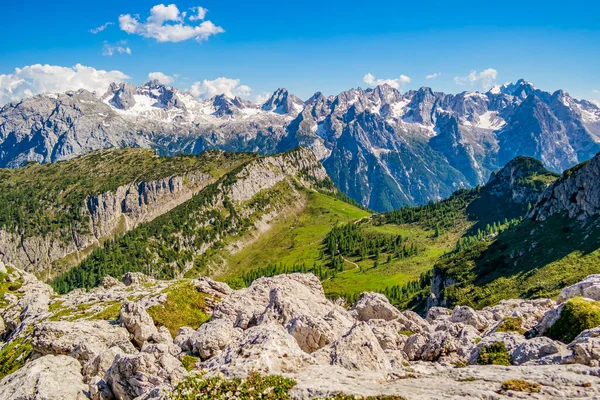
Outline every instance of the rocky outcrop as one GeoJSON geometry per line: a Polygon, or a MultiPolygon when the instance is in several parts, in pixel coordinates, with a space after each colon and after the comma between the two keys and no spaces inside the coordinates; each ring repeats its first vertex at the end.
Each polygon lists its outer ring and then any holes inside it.
{"type": "Polygon", "coordinates": [[[582,297],[598,301],[600,298],[600,275],[590,275],[583,280],[577,283],[563,289],[558,297],[558,302],[562,303],[572,298],[577,297],[582,297]]]}
{"type": "Polygon", "coordinates": [[[115,190],[89,197],[81,205],[82,225],[65,234],[73,239],[65,241],[61,237],[64,232],[59,231],[42,236],[24,236],[0,228],[0,244],[2,260],[24,270],[49,277],[53,276],[52,267],[53,263],[70,255],[75,255],[74,259],[80,261],[84,258],[86,249],[99,245],[102,240],[132,229],[140,224],[151,220],[188,200],[203,188],[215,180],[208,175],[196,171],[183,176],[168,177],[150,182],[135,182],[119,187],[115,190]]]}
{"type": "Polygon", "coordinates": [[[313,399],[342,393],[365,396],[401,394],[408,399],[462,397],[486,399],[502,394],[519,397],[521,393],[502,388],[502,382],[513,379],[523,379],[540,385],[540,390],[528,398],[551,398],[592,397],[600,395],[597,367],[600,363],[600,326],[582,332],[568,345],[529,331],[526,336],[522,330],[541,324],[550,315],[559,315],[564,304],[545,299],[529,300],[511,300],[480,310],[464,307],[431,309],[426,320],[412,312],[396,310],[383,295],[364,292],[348,310],[328,300],[318,279],[311,274],[293,274],[257,279],[247,288],[236,290],[207,278],[189,282],[219,297],[210,320],[196,329],[181,327],[174,341],[165,327],[157,328],[145,308],[161,303],[164,290],[177,282],[149,281],[140,274],[129,274],[126,287],[115,279],[105,279],[106,285],[88,292],[76,291],[52,300],[68,305],[111,304],[118,298],[122,303],[118,323],[94,320],[50,321],[51,312],[42,310],[39,316],[29,318],[27,324],[35,324],[32,334],[26,325],[19,335],[31,343],[33,353],[19,370],[0,381],[0,398],[32,398],[31,393],[43,393],[49,399],[58,398],[56,380],[69,386],[65,395],[68,399],[88,396],[95,400],[165,398],[188,373],[183,367],[184,356],[195,355],[202,359],[192,366],[192,374],[199,372],[212,376],[244,377],[251,371],[290,376],[298,383],[291,393],[293,399],[313,399]],[[480,365],[482,351],[488,354],[499,342],[503,365],[480,365]],[[517,331],[516,325],[501,325],[508,319],[521,323],[521,332],[517,331]]]}
{"type": "Polygon", "coordinates": [[[87,398],[85,394],[87,387],[83,382],[83,378],[81,374],[81,365],[76,359],[62,355],[57,356],[47,355],[27,364],[16,372],[6,377],[0,381],[0,398],[10,400],[40,399],[47,400],[64,400],[68,399],[83,400],[87,398]]]}
{"type": "Polygon", "coordinates": [[[600,214],[600,187],[599,183],[600,171],[600,153],[589,161],[580,164],[566,171],[561,178],[548,188],[530,213],[530,217],[535,220],[542,221],[553,215],[559,214],[564,215],[570,218],[576,218],[582,220],[600,214]]]}

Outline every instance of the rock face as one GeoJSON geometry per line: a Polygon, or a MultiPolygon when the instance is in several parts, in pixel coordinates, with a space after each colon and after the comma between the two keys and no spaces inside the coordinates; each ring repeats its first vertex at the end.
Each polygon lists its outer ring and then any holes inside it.
{"type": "Polygon", "coordinates": [[[354,199],[375,210],[391,210],[407,204],[421,204],[448,196],[458,188],[483,184],[491,173],[518,155],[530,156],[541,160],[553,170],[561,171],[591,157],[600,150],[600,109],[592,103],[575,99],[562,91],[550,93],[536,89],[531,83],[521,80],[516,83],[495,88],[486,93],[466,92],[454,95],[434,92],[428,87],[402,93],[386,85],[366,90],[352,89],[327,98],[318,92],[305,103],[284,89],[279,89],[264,103],[259,105],[237,98],[232,99],[220,95],[202,102],[191,95],[153,81],[137,87],[127,83],[111,85],[106,94],[98,95],[85,91],[40,95],[7,105],[0,109],[0,167],[18,167],[29,161],[50,162],[67,159],[100,148],[124,146],[157,148],[171,153],[194,152],[215,148],[231,151],[252,151],[268,154],[289,150],[299,145],[309,147],[323,162],[335,184],[354,199]]]}
{"type": "Polygon", "coordinates": [[[60,239],[61,232],[50,233],[44,236],[23,236],[0,228],[0,244],[3,261],[14,265],[18,268],[32,272],[41,273],[51,270],[52,263],[69,255],[83,251],[120,231],[133,229],[141,223],[147,222],[190,199],[193,195],[214,181],[211,176],[201,173],[195,172],[182,176],[171,177],[149,182],[133,182],[127,185],[118,187],[116,190],[89,197],[81,205],[81,214],[85,227],[69,234],[74,240],[66,241],[60,239]]]}
{"type": "Polygon", "coordinates": [[[600,300],[600,275],[590,275],[582,281],[568,287],[562,290],[558,297],[558,302],[563,303],[571,298],[580,296],[581,297],[588,298],[594,300],[600,300]]]}
{"type": "Polygon", "coordinates": [[[6,377],[0,381],[0,398],[4,399],[19,400],[31,399],[60,400],[68,399],[83,400],[88,397],[84,394],[88,387],[83,382],[81,372],[81,366],[76,359],[66,356],[56,356],[48,355],[27,364],[16,372],[6,377]]]}
{"type": "Polygon", "coordinates": [[[580,164],[568,170],[564,173],[562,178],[552,184],[544,193],[530,214],[531,219],[542,221],[553,215],[558,214],[566,215],[570,218],[576,218],[582,220],[600,214],[600,187],[598,180],[600,173],[600,153],[589,161],[580,164]]]}

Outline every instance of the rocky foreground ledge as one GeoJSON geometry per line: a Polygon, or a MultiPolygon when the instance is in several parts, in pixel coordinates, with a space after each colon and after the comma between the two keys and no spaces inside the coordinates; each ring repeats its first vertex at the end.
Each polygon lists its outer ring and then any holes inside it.
{"type": "Polygon", "coordinates": [[[13,268],[0,269],[2,296],[0,327],[5,342],[0,352],[0,363],[3,370],[12,372],[0,381],[0,399],[168,399],[179,382],[197,374],[206,376],[244,377],[253,372],[283,375],[297,381],[289,395],[295,399],[329,398],[341,394],[364,396],[393,395],[408,399],[455,398],[499,399],[508,396],[516,398],[598,398],[600,394],[600,325],[582,331],[583,323],[596,325],[596,300],[600,300],[600,276],[592,276],[580,283],[564,290],[558,300],[512,300],[478,311],[465,307],[430,309],[425,320],[414,312],[397,310],[379,293],[365,293],[349,308],[328,300],[318,279],[311,274],[294,274],[256,280],[250,287],[234,291],[225,284],[204,278],[184,282],[205,295],[210,320],[197,328],[181,327],[177,332],[157,325],[147,310],[166,304],[169,291],[181,289],[182,281],[155,281],[140,274],[126,274],[121,282],[107,276],[101,287],[89,291],[79,290],[57,297],[49,287],[31,275],[13,268]],[[110,314],[115,314],[106,320],[97,317],[110,314]],[[580,321],[572,318],[585,315],[580,321]]]}

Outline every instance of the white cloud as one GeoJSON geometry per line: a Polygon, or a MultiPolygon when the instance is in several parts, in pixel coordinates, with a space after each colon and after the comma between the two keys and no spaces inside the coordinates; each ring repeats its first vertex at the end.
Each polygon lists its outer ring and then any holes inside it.
{"type": "Polygon", "coordinates": [[[596,106],[600,108],[600,101],[592,100],[591,101],[592,103],[596,105],[596,106]]]}
{"type": "Polygon", "coordinates": [[[112,56],[117,53],[122,54],[127,54],[131,56],[132,52],[130,48],[126,46],[127,42],[128,41],[121,41],[114,45],[112,45],[105,41],[103,46],[103,50],[102,54],[105,56],[112,56]]]}
{"type": "Polygon", "coordinates": [[[200,20],[201,15],[203,22],[197,25],[186,23],[185,18],[188,16],[186,12],[181,13],[175,4],[171,4],[167,6],[160,4],[153,7],[150,11],[150,15],[145,22],[141,22],[138,15],[133,16],[129,14],[120,15],[119,20],[120,29],[130,34],[135,34],[154,39],[160,42],[178,42],[188,40],[193,38],[199,42],[206,40],[211,36],[224,32],[223,28],[218,26],[207,20],[203,20],[206,13],[206,9],[199,7],[196,8],[197,14],[189,18],[189,22],[194,22],[200,20]]]}
{"type": "Polygon", "coordinates": [[[270,92],[265,92],[261,94],[257,94],[255,97],[255,103],[258,104],[262,104],[268,100],[271,97],[272,93],[270,92]]]}
{"type": "Polygon", "coordinates": [[[167,75],[161,72],[152,72],[148,74],[148,79],[151,80],[158,80],[161,84],[166,85],[173,83],[175,81],[175,77],[167,75]]]}
{"type": "Polygon", "coordinates": [[[14,73],[0,75],[0,105],[45,92],[62,92],[70,90],[86,89],[92,91],[103,93],[112,82],[120,82],[130,78],[122,72],[116,70],[110,71],[100,70],[79,64],[69,67],[36,64],[15,69],[14,73]]]}
{"type": "Polygon", "coordinates": [[[439,77],[440,75],[441,77],[441,73],[434,73],[432,74],[426,75],[425,78],[428,79],[435,79],[439,77]]]}
{"type": "Polygon", "coordinates": [[[193,96],[205,99],[213,97],[220,94],[224,94],[231,98],[238,96],[244,97],[250,95],[252,89],[246,85],[240,85],[240,80],[221,77],[214,80],[204,80],[201,82],[194,82],[190,88],[189,91],[193,96]]]}
{"type": "Polygon", "coordinates": [[[108,22],[91,30],[90,29],[90,33],[95,34],[97,34],[103,31],[109,26],[115,24],[112,22],[108,22]]]}
{"type": "Polygon", "coordinates": [[[400,75],[400,77],[395,79],[377,79],[372,73],[367,73],[363,78],[363,82],[369,86],[374,87],[380,85],[386,84],[396,89],[400,89],[406,84],[410,83],[411,79],[405,75],[400,75]]]}
{"type": "Polygon", "coordinates": [[[196,14],[191,16],[189,19],[191,20],[189,21],[195,21],[204,20],[208,11],[207,9],[199,6],[197,7],[193,7],[191,10],[195,12],[196,14]]]}
{"type": "Polygon", "coordinates": [[[460,85],[464,85],[477,86],[485,90],[491,88],[494,84],[497,77],[497,69],[489,68],[478,73],[477,71],[473,70],[467,76],[463,77],[455,77],[454,80],[456,84],[460,85]]]}
{"type": "Polygon", "coordinates": [[[600,90],[592,90],[593,93],[600,93],[600,90]]]}

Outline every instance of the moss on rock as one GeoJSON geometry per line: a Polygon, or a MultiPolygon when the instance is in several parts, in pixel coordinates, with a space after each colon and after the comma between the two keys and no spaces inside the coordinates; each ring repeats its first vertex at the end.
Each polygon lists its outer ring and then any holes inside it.
{"type": "Polygon", "coordinates": [[[585,330],[600,326],[600,302],[588,300],[581,297],[575,297],[566,302],[560,316],[552,326],[546,331],[546,335],[552,339],[561,341],[565,343],[571,343],[579,334],[585,330]]]}

